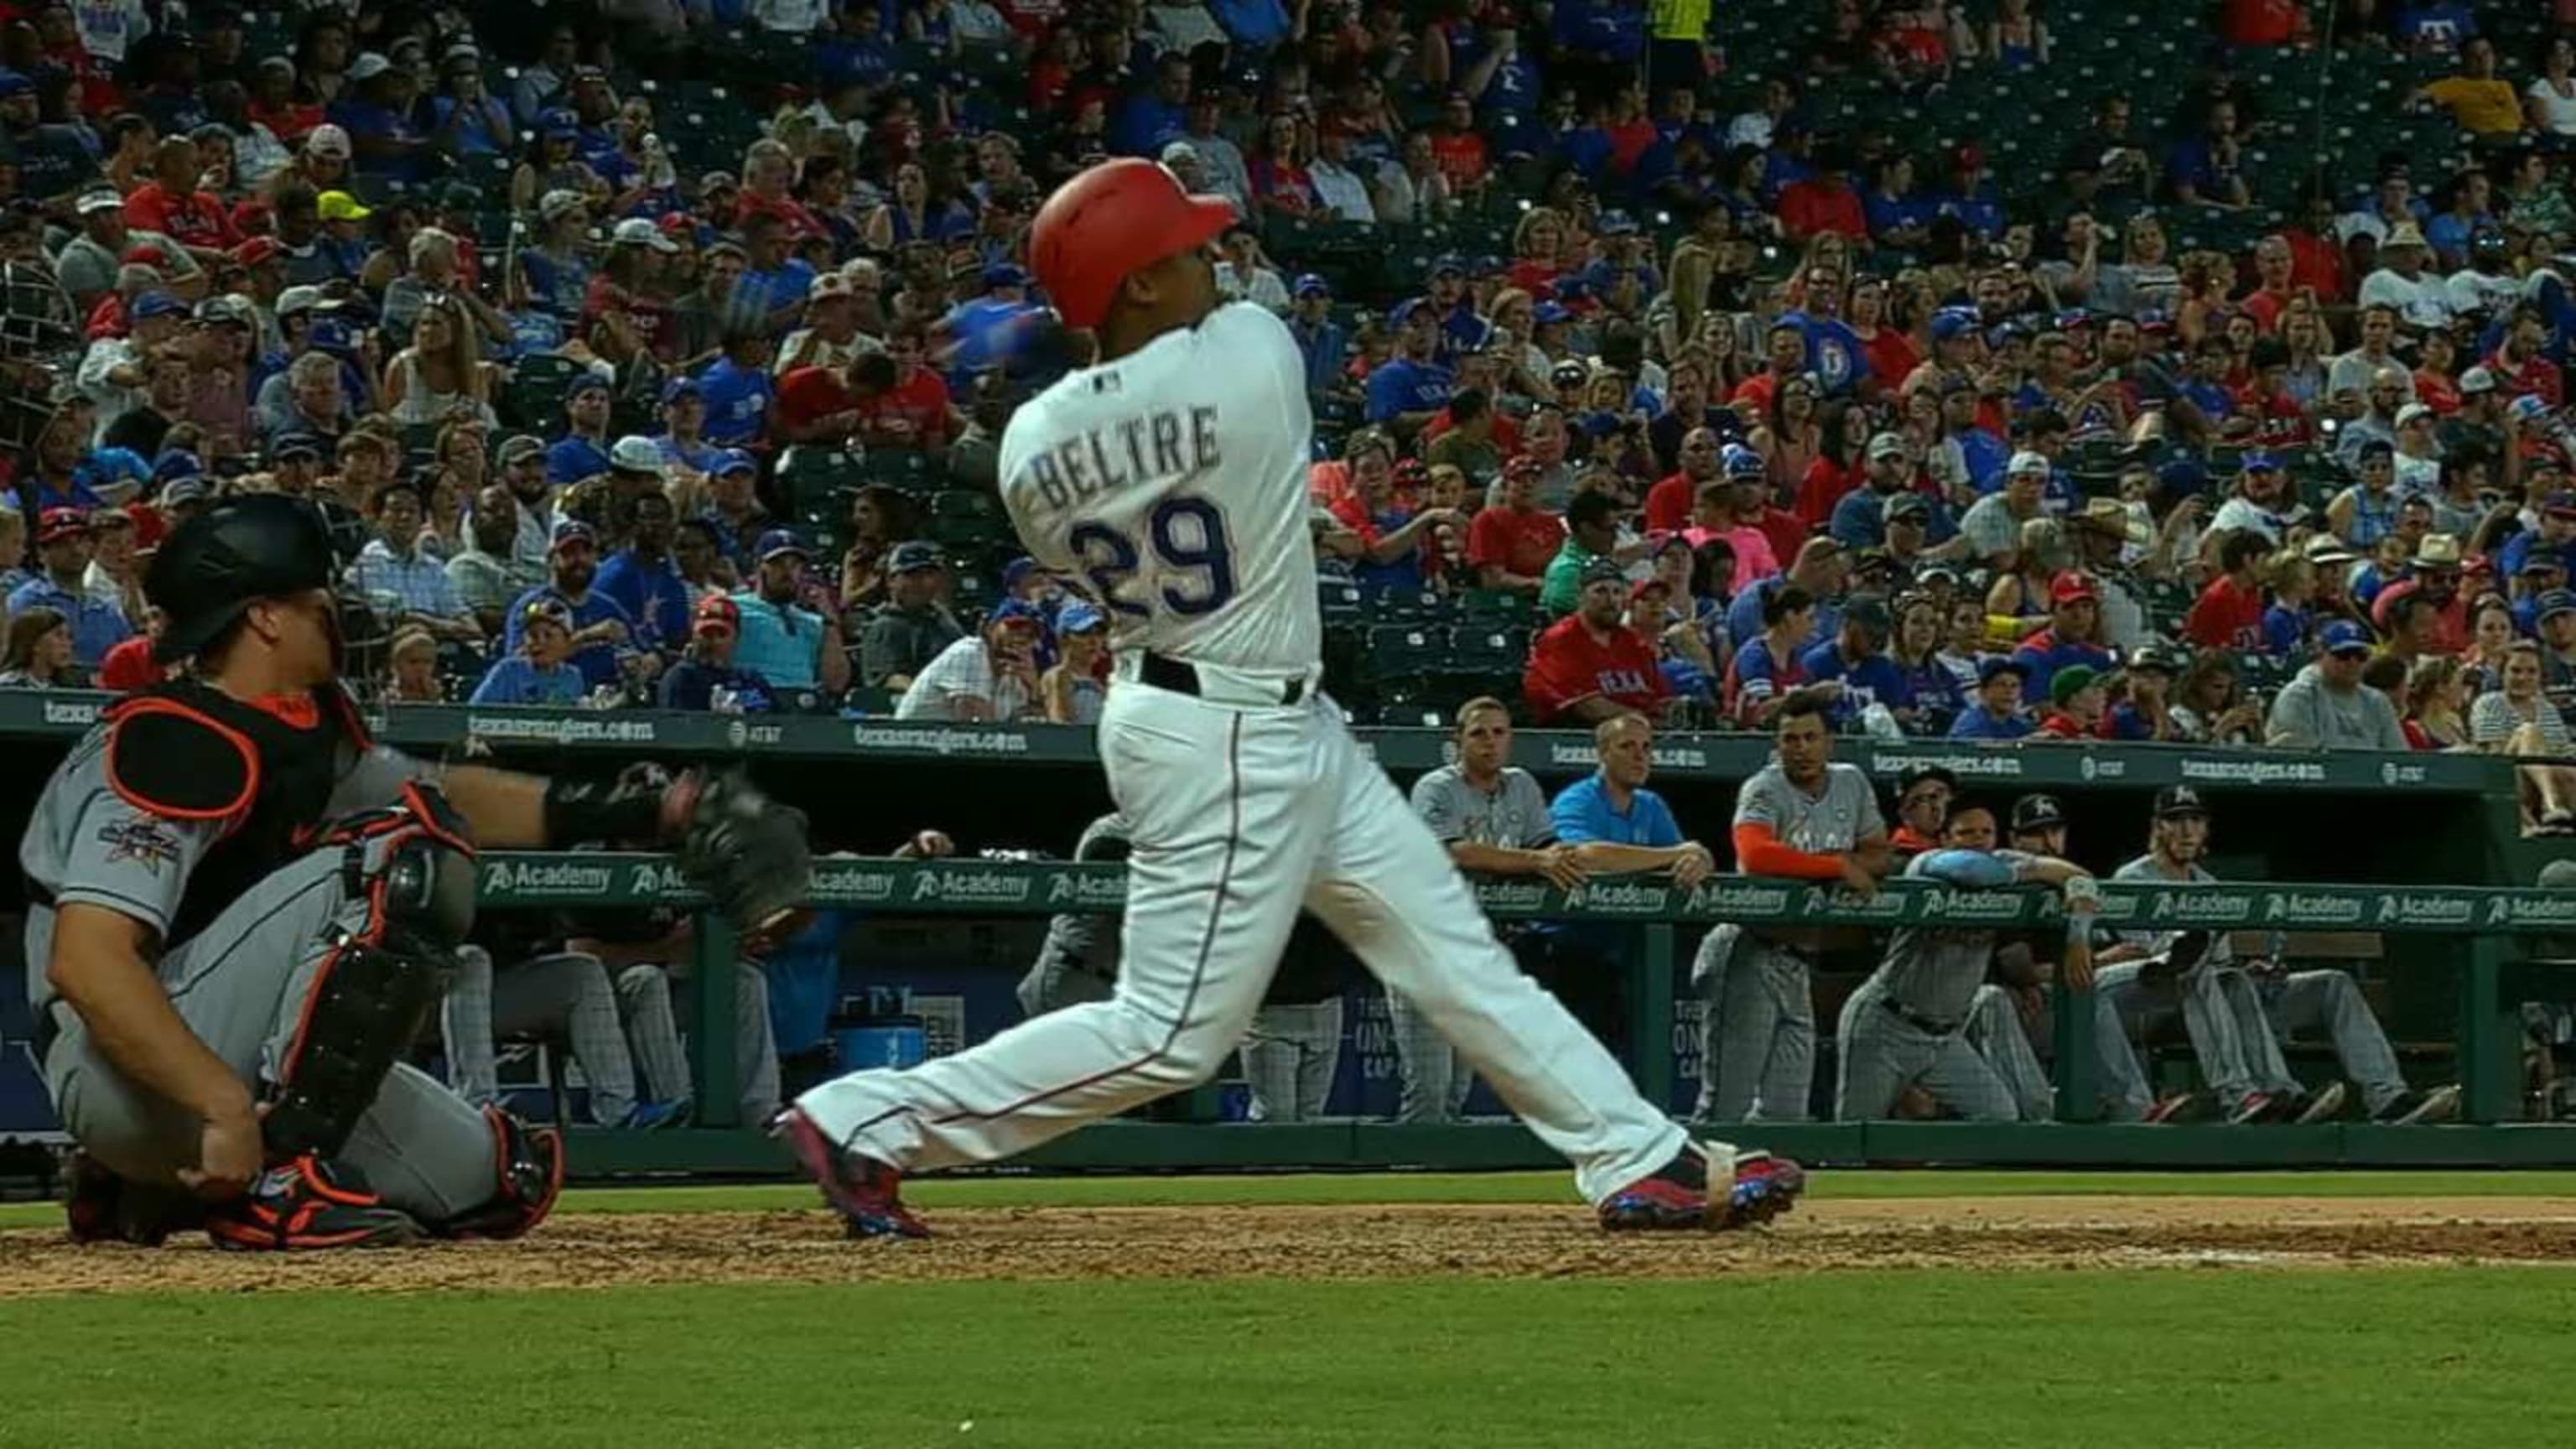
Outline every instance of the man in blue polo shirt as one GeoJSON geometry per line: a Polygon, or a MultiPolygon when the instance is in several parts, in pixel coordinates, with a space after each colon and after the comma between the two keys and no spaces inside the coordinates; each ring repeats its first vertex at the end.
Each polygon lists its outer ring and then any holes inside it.
{"type": "Polygon", "coordinates": [[[611,391],[607,380],[595,373],[585,372],[568,383],[564,398],[568,427],[567,434],[546,449],[546,481],[552,486],[569,486],[610,471],[608,427],[611,413],[611,391]]]}
{"type": "Polygon", "coordinates": [[[86,671],[95,671],[108,651],[131,636],[130,623],[114,605],[88,593],[83,580],[93,556],[93,531],[86,515],[71,508],[51,508],[40,514],[36,533],[42,567],[42,573],[10,592],[6,611],[13,616],[35,608],[50,608],[63,616],[71,631],[74,664],[86,671]]]}
{"type": "Polygon", "coordinates": [[[1373,424],[1388,425],[1407,437],[1415,433],[1447,404],[1453,381],[1450,372],[1431,361],[1440,337],[1440,320],[1424,299],[1416,298],[1396,305],[1389,314],[1389,324],[1396,337],[1393,355],[1369,374],[1366,386],[1366,420],[1373,424]]]}
{"type": "Polygon", "coordinates": [[[754,585],[731,595],[740,615],[740,633],[734,657],[735,666],[758,674],[779,691],[819,690],[835,697],[848,687],[850,666],[837,618],[817,613],[800,603],[808,559],[804,544],[789,530],[773,529],[760,539],[758,569],[754,585]]]}
{"type": "MultiPolygon", "coordinates": [[[[1652,723],[1632,713],[1604,720],[1593,731],[1599,766],[1595,773],[1562,789],[1550,804],[1550,818],[1558,843],[1574,847],[1576,861],[1586,872],[1599,875],[1662,874],[1687,891],[1715,871],[1714,855],[1704,845],[1685,839],[1664,799],[1644,786],[1651,773],[1652,723]]],[[[1545,946],[1544,957],[1531,962],[1532,969],[1602,1041],[1616,1048],[1625,1032],[1619,989],[1635,928],[1545,921],[1533,929],[1545,946]]]]}
{"type": "Polygon", "coordinates": [[[597,574],[595,533],[587,524],[568,520],[556,524],[550,548],[550,581],[521,595],[507,612],[507,652],[520,653],[528,606],[549,599],[560,601],[572,619],[572,653],[568,661],[581,672],[587,689],[621,683],[620,655],[634,652],[635,628],[625,609],[612,598],[592,587],[597,574]]]}
{"type": "Polygon", "coordinates": [[[1884,651],[1892,625],[1885,603],[1872,596],[1855,597],[1845,611],[1834,637],[1808,650],[1799,663],[1811,686],[1836,681],[1841,687],[1827,713],[1837,729],[1857,719],[1872,703],[1893,711],[1910,710],[1913,695],[1901,671],[1884,651]]]}
{"type": "Polygon", "coordinates": [[[2032,733],[2033,722],[2021,712],[2021,700],[2030,669],[2019,658],[1996,656],[1985,659],[1979,669],[1980,681],[1973,701],[1956,717],[1948,734],[1953,739],[2018,740],[2032,733]]]}

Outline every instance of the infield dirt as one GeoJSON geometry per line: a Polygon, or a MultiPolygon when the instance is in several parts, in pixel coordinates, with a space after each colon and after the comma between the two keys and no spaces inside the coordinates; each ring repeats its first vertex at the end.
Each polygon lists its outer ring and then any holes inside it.
{"type": "Polygon", "coordinates": [[[1054,1207],[939,1210],[932,1241],[849,1243],[822,1211],[563,1214],[526,1240],[280,1258],[217,1253],[192,1236],[158,1249],[71,1246],[50,1228],[0,1232],[0,1298],[87,1293],[510,1290],[690,1283],[1155,1278],[1682,1278],[1855,1269],[2246,1268],[2576,1262],[2576,1198],[2495,1199],[2443,1204],[2393,1199],[2078,1196],[1995,1200],[1812,1200],[1777,1227],[1756,1233],[1622,1237],[1600,1233],[1579,1206],[1502,1205],[1054,1207]]]}

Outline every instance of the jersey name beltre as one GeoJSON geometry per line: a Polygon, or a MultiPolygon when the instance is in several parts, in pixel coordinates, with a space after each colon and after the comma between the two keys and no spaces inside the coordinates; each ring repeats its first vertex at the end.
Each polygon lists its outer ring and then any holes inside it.
{"type": "Polygon", "coordinates": [[[1212,470],[1222,465],[1217,436],[1217,408],[1197,405],[1186,410],[1158,410],[1078,432],[1025,462],[1020,481],[1050,509],[1061,510],[1143,482],[1160,484],[1212,470]]]}

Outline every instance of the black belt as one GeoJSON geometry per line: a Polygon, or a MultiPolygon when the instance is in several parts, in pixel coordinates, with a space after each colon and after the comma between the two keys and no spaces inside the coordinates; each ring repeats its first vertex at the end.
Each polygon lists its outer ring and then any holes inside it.
{"type": "MultiPolygon", "coordinates": [[[[1204,697],[1197,669],[1189,663],[1148,651],[1143,654],[1138,672],[1140,682],[1162,689],[1194,697],[1204,697]]],[[[1305,696],[1306,682],[1303,678],[1292,678],[1283,683],[1278,703],[1283,706],[1295,706],[1305,696]]]]}
{"type": "Polygon", "coordinates": [[[1915,1011],[1890,997],[1882,996],[1879,1005],[1908,1024],[1930,1035],[1947,1037],[1958,1031],[1961,1024],[1956,1022],[1946,1022],[1915,1011]]]}

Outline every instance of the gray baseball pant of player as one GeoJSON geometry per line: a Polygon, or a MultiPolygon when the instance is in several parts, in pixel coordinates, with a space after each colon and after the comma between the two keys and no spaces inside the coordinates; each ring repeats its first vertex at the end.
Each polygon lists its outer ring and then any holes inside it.
{"type": "Polygon", "coordinates": [[[2256,978],[2263,1002],[2280,1041],[2298,1032],[2322,1033],[2332,1040],[2345,1075],[2361,1087],[2366,1110],[2375,1114],[2409,1090],[2385,1032],[2372,1014],[2357,982],[2343,971],[2325,969],[2256,978]]]}
{"type": "Polygon", "coordinates": [[[2013,1121],[2021,1117],[2013,1089],[1969,1042],[1963,1028],[1935,1035],[1887,1009],[1883,991],[1866,985],[1847,998],[1839,1018],[1835,1118],[1843,1121],[1886,1120],[1906,1085],[1918,1083],[1937,1100],[1973,1121],[2013,1121]]]}
{"type": "MultiPolygon", "coordinates": [[[[672,1102],[693,1096],[693,1083],[678,1027],[683,1013],[675,1002],[677,982],[687,978],[683,970],[639,962],[617,973],[614,986],[644,1090],[654,1101],[672,1102]]],[[[759,1125],[776,1113],[780,1103],[780,1069],[768,1005],[766,974],[753,962],[737,962],[736,971],[734,1051],[737,1070],[738,1121],[759,1125]]]]}
{"type": "Polygon", "coordinates": [[[636,1103],[636,1077],[615,994],[604,967],[593,955],[569,952],[550,953],[496,972],[489,952],[477,945],[460,948],[460,971],[441,1009],[441,1027],[452,1086],[464,1100],[482,1106],[498,1099],[497,1039],[562,1034],[589,1084],[592,1116],[603,1126],[622,1122],[636,1103]]]}
{"type": "Polygon", "coordinates": [[[1409,1123],[1453,1121],[1459,1118],[1474,1081],[1472,1070],[1429,1020],[1398,993],[1389,992],[1386,997],[1391,1035],[1398,1060],[1399,1100],[1396,1120],[1409,1123]]]}
{"type": "MultiPolygon", "coordinates": [[[[2109,1001],[2119,1020],[2123,1044],[2139,1039],[2153,1016],[2178,1007],[2197,1062],[2213,1093],[2230,1109],[2254,1091],[2296,1091],[2252,980],[2240,968],[2204,965],[2184,974],[2174,989],[2151,988],[2143,978],[2147,962],[2134,960],[2105,967],[2096,972],[2096,995],[2109,1001]]],[[[2108,1077],[2127,1079],[2106,1081],[2106,1093],[2115,1096],[2122,1118],[2141,1116],[2154,1099],[2135,1055],[2107,1050],[2101,1053],[2108,1077]]]]}
{"type": "MultiPolygon", "coordinates": [[[[1960,1033],[2011,1092],[2021,1121],[2048,1121],[2054,1118],[2054,1084],[2035,1049],[2031,1028],[2025,1027],[2011,993],[1992,984],[1979,987],[1960,1033]]],[[[2107,1022],[2116,1036],[2116,1016],[2100,1005],[2097,997],[2097,1033],[2107,1022]]]]}
{"type": "MultiPolygon", "coordinates": [[[[270,874],[159,963],[156,974],[181,1018],[207,1047],[255,1089],[273,1082],[296,1035],[307,998],[340,937],[367,929],[369,900],[348,890],[342,850],[318,850],[270,874]]],[[[480,1110],[424,1072],[397,1063],[336,1160],[359,1171],[384,1201],[426,1223],[444,1222],[492,1200],[498,1178],[493,1127],[480,1110]]],[[[176,1186],[176,1173],[199,1160],[200,1124],[177,1106],[126,1080],[97,1050],[75,1012],[61,1010],[62,1032],[43,1065],[63,1128],[90,1154],[123,1179],[149,1186],[176,1186]]]]}
{"type": "Polygon", "coordinates": [[[1252,1099],[1250,1120],[1277,1123],[1304,1121],[1323,1115],[1338,1067],[1344,1022],[1344,1002],[1338,998],[1316,1003],[1271,1005],[1260,1008],[1238,1050],[1252,1099]]]}
{"type": "Polygon", "coordinates": [[[1695,1117],[1704,1122],[1809,1120],[1814,1070],[1815,1020],[1807,963],[1792,953],[1721,927],[1702,941],[1693,976],[1707,1006],[1701,1022],[1702,1088],[1695,1117]],[[1725,942],[1740,941],[1730,952],[1725,942]]]}

